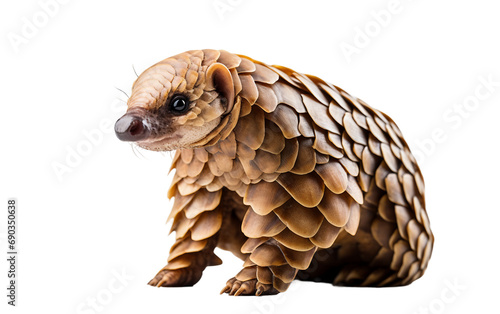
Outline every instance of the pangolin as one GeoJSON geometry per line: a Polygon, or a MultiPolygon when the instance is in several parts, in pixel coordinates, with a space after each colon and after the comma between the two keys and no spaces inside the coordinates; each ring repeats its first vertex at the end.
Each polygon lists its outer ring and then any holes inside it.
{"type": "Polygon", "coordinates": [[[155,286],[190,286],[198,282],[205,267],[223,263],[213,252],[216,247],[230,251],[244,261],[242,270],[227,282],[221,292],[232,295],[275,294],[286,290],[294,279],[325,282],[350,286],[395,286],[408,284],[422,276],[429,262],[433,245],[433,238],[425,208],[424,185],[422,174],[399,129],[391,118],[341,89],[315,76],[302,74],[282,66],[271,66],[242,55],[237,55],[221,50],[192,50],[166,59],[145,70],[134,83],[126,114],[115,123],[115,132],[120,140],[132,142],[144,149],[157,151],[176,150],[172,166],[176,173],[167,196],[175,200],[169,218],[173,220],[172,229],[176,234],[176,241],[170,250],[168,262],[148,284],[155,286]]]}

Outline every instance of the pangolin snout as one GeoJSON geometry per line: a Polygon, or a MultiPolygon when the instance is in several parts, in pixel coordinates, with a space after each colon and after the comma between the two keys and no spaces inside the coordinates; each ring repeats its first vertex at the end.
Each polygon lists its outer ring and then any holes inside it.
{"type": "Polygon", "coordinates": [[[125,141],[130,141],[135,142],[140,141],[148,137],[150,133],[150,131],[145,120],[142,117],[132,113],[127,113],[115,122],[115,131],[116,135],[120,140],[125,141]]]}

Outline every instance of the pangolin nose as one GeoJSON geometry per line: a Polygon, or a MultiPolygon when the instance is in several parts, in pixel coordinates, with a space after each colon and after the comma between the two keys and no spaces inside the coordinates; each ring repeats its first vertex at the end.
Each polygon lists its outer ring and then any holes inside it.
{"type": "Polygon", "coordinates": [[[149,135],[149,131],[142,118],[138,116],[126,114],[116,121],[115,126],[115,132],[118,138],[123,141],[139,141],[145,139],[149,135]]]}

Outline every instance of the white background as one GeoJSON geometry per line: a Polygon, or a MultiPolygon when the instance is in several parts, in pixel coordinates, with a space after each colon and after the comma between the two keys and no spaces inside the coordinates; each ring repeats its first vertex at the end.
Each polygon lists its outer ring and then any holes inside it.
{"type": "Polygon", "coordinates": [[[488,312],[498,311],[498,236],[500,212],[498,202],[500,169],[498,159],[500,79],[499,8],[493,1],[300,1],[244,1],[240,0],[176,1],[68,1],[43,9],[48,0],[3,1],[0,8],[1,34],[1,124],[1,215],[0,311],[11,313],[242,313],[472,313],[484,308],[488,312]],[[115,139],[111,124],[123,114],[126,97],[117,88],[129,93],[135,76],[132,65],[139,73],[155,62],[189,49],[223,49],[322,77],[390,115],[397,122],[420,162],[426,183],[427,207],[436,239],[434,253],[426,275],[408,287],[380,289],[347,288],[296,281],[284,295],[263,298],[218,296],[226,281],[240,270],[241,262],[228,253],[220,252],[224,265],[208,268],[199,284],[191,288],[159,289],[145,285],[165,264],[173,236],[168,237],[169,225],[164,225],[171,205],[167,199],[169,154],[151,153],[136,156],[129,145],[115,139]],[[7,197],[16,197],[19,204],[18,307],[7,306],[6,219],[7,197]],[[483,81],[490,79],[495,86],[485,87],[483,81]],[[61,174],[53,168],[67,166],[61,174]],[[341,51],[349,45],[351,54],[341,51]],[[94,141],[90,143],[85,134],[90,134],[94,141]]]}

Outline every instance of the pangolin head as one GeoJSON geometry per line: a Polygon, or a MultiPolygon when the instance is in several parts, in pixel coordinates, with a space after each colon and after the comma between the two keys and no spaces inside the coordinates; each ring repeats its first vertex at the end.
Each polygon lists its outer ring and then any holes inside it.
{"type": "Polygon", "coordinates": [[[129,99],[127,112],[115,123],[115,132],[118,138],[123,141],[135,142],[140,147],[150,150],[161,151],[200,146],[200,142],[212,132],[219,124],[222,118],[231,111],[234,101],[234,88],[231,73],[225,65],[216,61],[219,56],[219,50],[197,50],[182,53],[164,60],[152,66],[144,71],[133,84],[131,97],[129,99]]]}

